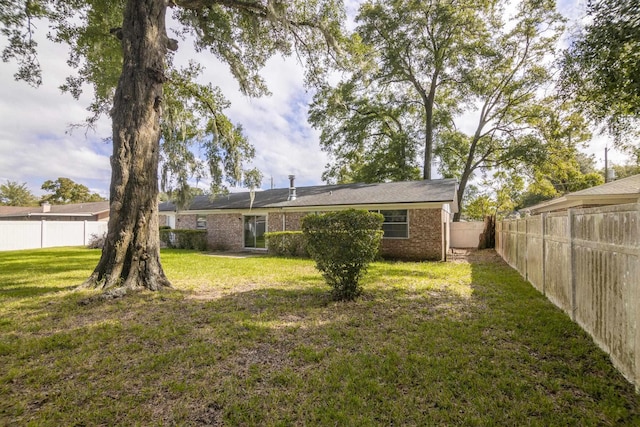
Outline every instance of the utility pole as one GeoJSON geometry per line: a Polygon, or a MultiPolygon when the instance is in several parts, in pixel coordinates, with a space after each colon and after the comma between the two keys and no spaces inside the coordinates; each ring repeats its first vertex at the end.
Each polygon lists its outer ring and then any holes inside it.
{"type": "Polygon", "coordinates": [[[605,155],[604,160],[605,164],[604,169],[604,178],[606,184],[609,180],[608,165],[608,150],[609,150],[608,146],[605,146],[605,155]]]}

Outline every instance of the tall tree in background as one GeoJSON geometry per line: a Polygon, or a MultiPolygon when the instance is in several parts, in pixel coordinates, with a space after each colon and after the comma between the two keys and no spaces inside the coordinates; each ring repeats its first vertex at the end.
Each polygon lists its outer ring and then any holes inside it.
{"type": "Polygon", "coordinates": [[[27,187],[26,183],[21,184],[16,181],[7,180],[6,184],[0,184],[0,205],[13,206],[32,206],[37,205],[37,199],[31,191],[27,187]]]}
{"type": "MultiPolygon", "coordinates": [[[[31,35],[35,18],[50,19],[52,38],[72,43],[72,60],[83,60],[77,81],[94,81],[97,96],[96,110],[108,110],[111,116],[113,146],[109,230],[100,261],[85,286],[106,289],[117,287],[124,290],[143,288],[155,290],[171,286],[160,265],[157,208],[158,186],[158,166],[160,158],[161,120],[165,106],[164,87],[169,78],[167,66],[169,51],[177,49],[177,41],[168,37],[166,25],[166,9],[171,6],[178,33],[192,35],[199,50],[207,49],[229,65],[243,92],[250,95],[259,95],[268,92],[258,72],[268,58],[277,53],[288,55],[295,53],[307,59],[308,69],[307,80],[311,81],[325,66],[326,53],[339,35],[343,13],[338,0],[280,1],[276,0],[130,0],[113,2],[104,0],[79,0],[57,1],[34,0],[27,2],[5,0],[0,16],[0,26],[9,43],[3,54],[5,60],[15,56],[21,65],[17,76],[38,85],[40,78],[35,44],[31,35]],[[100,54],[101,42],[108,43],[109,37],[116,37],[121,57],[121,71],[101,70],[99,62],[105,60],[104,66],[116,66],[118,62],[115,56],[106,57],[100,54]],[[109,84],[103,84],[105,78],[119,77],[111,105],[109,84]],[[83,31],[94,27],[98,32],[83,31]],[[79,38],[88,42],[75,44],[79,38]]],[[[71,90],[79,88],[70,83],[71,90]]]]}
{"type": "MultiPolygon", "coordinates": [[[[562,31],[562,19],[555,9],[555,1],[524,1],[519,2],[514,16],[497,18],[491,22],[491,40],[483,46],[475,67],[467,75],[468,95],[474,102],[476,110],[476,125],[473,133],[467,134],[454,128],[442,132],[438,151],[441,161],[441,170],[445,176],[454,176],[459,179],[458,202],[462,206],[466,187],[477,170],[502,169],[515,171],[524,164],[538,164],[544,161],[545,151],[544,142],[534,125],[541,115],[540,106],[547,102],[539,97],[539,93],[551,80],[547,56],[553,55],[556,42],[562,31]]],[[[460,220],[460,211],[454,215],[454,221],[460,220]]]]}
{"type": "Polygon", "coordinates": [[[538,114],[529,117],[528,124],[535,132],[536,137],[544,149],[539,161],[519,162],[517,172],[512,168],[483,171],[483,182],[481,186],[469,185],[470,191],[465,192],[462,215],[467,219],[478,218],[478,213],[493,207],[496,213],[503,215],[565,194],[598,185],[604,182],[603,175],[596,170],[593,156],[588,156],[578,151],[592,138],[585,118],[580,114],[571,110],[571,106],[552,98],[547,99],[536,107],[538,114]]]}
{"type": "Polygon", "coordinates": [[[431,179],[434,143],[438,125],[449,120],[459,109],[465,95],[465,75],[476,59],[475,52],[488,39],[487,24],[497,1],[435,0],[422,1],[408,0],[372,0],[363,4],[356,19],[358,23],[352,62],[355,68],[350,77],[333,88],[327,88],[316,95],[310,110],[310,123],[321,131],[321,145],[331,156],[334,163],[328,166],[323,179],[343,181],[353,180],[374,181],[416,179],[421,165],[423,179],[431,179]],[[421,151],[423,156],[420,162],[418,155],[421,151]]]}
{"type": "MultiPolygon", "coordinates": [[[[353,63],[357,66],[350,79],[319,93],[311,107],[310,122],[322,130],[321,141],[323,148],[336,158],[326,175],[339,179],[361,177],[365,170],[384,170],[381,165],[404,165],[415,168],[413,155],[422,149],[424,153],[424,179],[431,179],[431,161],[434,154],[439,160],[441,174],[459,179],[458,204],[462,206],[467,185],[477,172],[494,169],[515,170],[524,164],[541,163],[545,157],[544,142],[534,125],[540,114],[541,93],[552,79],[550,58],[554,54],[556,42],[563,29],[563,20],[555,10],[555,2],[534,0],[470,2],[448,0],[428,2],[396,0],[391,2],[371,1],[363,5],[358,16],[357,32],[364,47],[356,45],[353,63]],[[467,132],[469,120],[475,120],[475,130],[467,132]]],[[[388,176],[379,173],[378,179],[404,179],[402,175],[388,176]]],[[[458,212],[453,219],[461,219],[458,212]]]]}
{"type": "Polygon", "coordinates": [[[604,124],[621,145],[630,142],[638,148],[636,139],[640,114],[640,47],[640,3],[636,0],[593,0],[588,2],[587,13],[591,20],[574,39],[569,48],[565,51],[562,63],[563,67],[560,83],[561,90],[566,97],[571,97],[588,117],[600,124],[604,124]]]}
{"type": "Polygon", "coordinates": [[[42,202],[47,202],[51,204],[63,204],[105,201],[105,199],[96,193],[90,193],[89,188],[68,178],[60,177],[54,181],[50,180],[45,181],[41,187],[41,189],[50,193],[45,195],[41,199],[42,202]]]}

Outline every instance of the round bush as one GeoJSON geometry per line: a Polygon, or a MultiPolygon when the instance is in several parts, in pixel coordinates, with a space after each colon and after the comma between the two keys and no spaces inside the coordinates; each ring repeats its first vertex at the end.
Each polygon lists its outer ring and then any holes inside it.
{"type": "Polygon", "coordinates": [[[314,260],[319,271],[321,271],[326,281],[333,289],[333,297],[337,300],[351,300],[358,296],[361,292],[359,281],[366,272],[368,266],[375,258],[378,252],[383,232],[381,228],[384,218],[381,214],[360,210],[351,209],[349,210],[309,215],[302,218],[302,230],[306,241],[308,253],[314,260]]]}

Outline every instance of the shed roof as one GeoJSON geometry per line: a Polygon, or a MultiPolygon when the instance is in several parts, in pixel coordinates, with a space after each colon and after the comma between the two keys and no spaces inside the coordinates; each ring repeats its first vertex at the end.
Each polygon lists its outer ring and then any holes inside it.
{"type": "Polygon", "coordinates": [[[578,206],[593,205],[608,205],[640,202],[640,174],[638,174],[590,188],[567,194],[563,196],[534,205],[523,209],[523,211],[535,214],[563,210],[578,206]]]}
{"type": "Polygon", "coordinates": [[[626,195],[630,194],[633,195],[640,194],[640,174],[638,174],[607,183],[597,186],[575,192],[569,194],[573,197],[588,196],[592,196],[596,197],[602,195],[626,195]]]}

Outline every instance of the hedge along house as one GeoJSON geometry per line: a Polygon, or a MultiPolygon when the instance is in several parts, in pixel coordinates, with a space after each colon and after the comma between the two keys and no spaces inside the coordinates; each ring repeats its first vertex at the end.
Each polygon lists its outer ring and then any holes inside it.
{"type": "Polygon", "coordinates": [[[352,184],[294,187],[294,177],[290,175],[291,187],[253,192],[232,193],[214,198],[207,196],[196,196],[187,209],[178,211],[170,201],[159,205],[160,223],[178,229],[206,229],[208,245],[211,249],[235,251],[266,249],[265,232],[290,231],[300,230],[300,221],[307,214],[354,208],[380,212],[385,218],[381,250],[383,257],[411,260],[445,260],[449,245],[449,226],[451,217],[457,210],[456,196],[457,182],[453,179],[430,180],[369,184],[352,184]]]}

